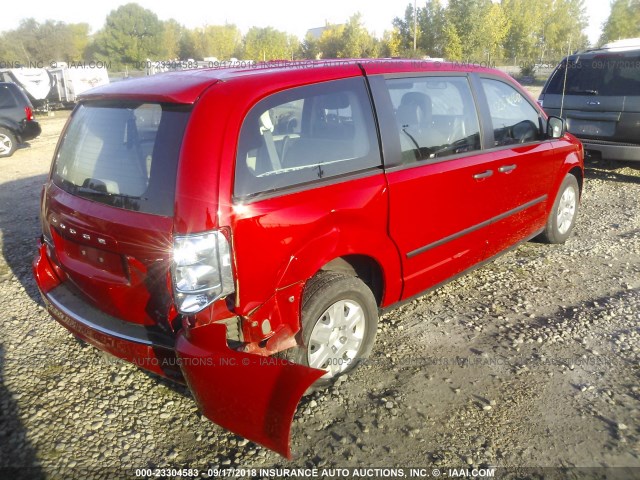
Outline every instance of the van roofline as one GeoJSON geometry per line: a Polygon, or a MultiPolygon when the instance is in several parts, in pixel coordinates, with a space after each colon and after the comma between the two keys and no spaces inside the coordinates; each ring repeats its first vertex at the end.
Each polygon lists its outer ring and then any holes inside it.
{"type": "Polygon", "coordinates": [[[251,76],[261,77],[275,75],[279,76],[292,70],[314,69],[318,71],[319,82],[325,77],[337,77],[339,72],[346,72],[356,66],[364,74],[387,74],[413,72],[466,72],[472,69],[477,72],[502,73],[482,64],[467,62],[450,62],[439,59],[407,59],[381,58],[379,59],[336,59],[289,61],[283,60],[251,64],[241,67],[217,67],[170,72],[138,78],[119,81],[91,89],[79,95],[79,101],[96,100],[141,100],[159,102],[186,104],[194,104],[205,90],[216,83],[230,81],[236,78],[251,76]]]}
{"type": "Polygon", "coordinates": [[[619,52],[640,51],[640,38],[632,38],[628,39],[623,39],[611,42],[608,43],[599,47],[588,48],[579,52],[575,54],[597,53],[604,52],[619,52]]]}

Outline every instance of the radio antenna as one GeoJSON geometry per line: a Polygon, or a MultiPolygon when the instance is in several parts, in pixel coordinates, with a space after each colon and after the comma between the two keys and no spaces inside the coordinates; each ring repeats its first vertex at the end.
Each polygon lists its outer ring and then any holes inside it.
{"type": "Polygon", "coordinates": [[[562,95],[561,100],[560,117],[562,118],[564,102],[565,98],[566,85],[568,69],[569,67],[569,57],[571,48],[571,38],[570,36],[568,45],[567,56],[565,64],[565,69],[563,83],[562,95]]]}

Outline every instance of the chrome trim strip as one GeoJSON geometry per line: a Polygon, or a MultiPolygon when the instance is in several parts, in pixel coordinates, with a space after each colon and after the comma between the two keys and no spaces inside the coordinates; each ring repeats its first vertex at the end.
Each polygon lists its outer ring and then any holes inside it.
{"type": "Polygon", "coordinates": [[[545,230],[542,228],[530,235],[494,255],[471,266],[461,272],[409,297],[390,304],[385,307],[378,308],[380,315],[384,314],[392,310],[408,303],[422,296],[462,277],[477,269],[481,268],[501,256],[517,248],[522,244],[540,235],[545,230]]]}
{"type": "Polygon", "coordinates": [[[487,226],[526,209],[531,207],[544,201],[549,197],[546,194],[508,211],[480,223],[460,231],[412,251],[406,254],[407,259],[415,256],[437,247],[487,226]]]}
{"type": "Polygon", "coordinates": [[[129,323],[109,315],[94,308],[72,293],[63,283],[43,296],[49,311],[61,323],[68,324],[71,329],[77,329],[74,324],[78,324],[82,327],[122,340],[149,346],[157,346],[170,349],[174,348],[171,337],[160,332],[155,332],[142,325],[129,323]],[[66,305],[77,307],[74,311],[66,305]]]}

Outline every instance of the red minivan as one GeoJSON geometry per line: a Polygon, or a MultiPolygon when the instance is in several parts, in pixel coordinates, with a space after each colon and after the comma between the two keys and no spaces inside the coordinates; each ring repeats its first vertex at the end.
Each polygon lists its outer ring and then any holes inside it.
{"type": "Polygon", "coordinates": [[[519,85],[500,71],[458,64],[406,60],[344,61],[253,65],[245,69],[216,69],[175,72],[102,86],[84,94],[61,135],[41,201],[42,241],[33,270],[49,313],[76,336],[109,353],[189,386],[202,412],[221,426],[289,456],[289,429],[298,400],[312,384],[325,385],[369,355],[376,336],[378,313],[435,287],[533,237],[560,244],[570,236],[575,220],[583,181],[583,148],[557,117],[548,117],[519,85]]]}

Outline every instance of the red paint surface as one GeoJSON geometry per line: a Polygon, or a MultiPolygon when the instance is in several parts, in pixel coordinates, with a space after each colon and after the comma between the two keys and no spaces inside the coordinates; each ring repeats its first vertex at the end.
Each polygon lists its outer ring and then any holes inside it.
{"type": "Polygon", "coordinates": [[[381,307],[389,306],[446,280],[535,232],[543,226],[561,182],[569,169],[582,169],[582,147],[573,136],[429,164],[372,173],[241,205],[233,200],[234,169],[238,137],[245,115],[260,99],[288,88],[356,76],[408,72],[487,72],[511,82],[508,76],[492,70],[438,62],[386,61],[363,61],[362,68],[354,61],[309,63],[298,67],[199,70],[166,74],[104,86],[83,95],[84,100],[121,99],[192,104],[193,108],[181,148],[173,218],[137,213],[71,196],[48,181],[44,189],[43,226],[56,247],[51,259],[43,246],[34,262],[34,275],[44,296],[60,282],[71,282],[94,307],[122,320],[138,324],[167,326],[177,330],[175,351],[136,344],[90,330],[50,308],[52,315],[70,331],[97,347],[160,374],[181,380],[177,362],[203,413],[217,424],[290,457],[289,430],[296,405],[303,392],[324,372],[260,357],[290,345],[292,336],[300,330],[301,299],[305,283],[330,261],[349,255],[368,257],[382,272],[381,307]],[[237,292],[183,322],[173,305],[170,276],[173,236],[208,231],[220,227],[230,232],[237,292]],[[514,215],[416,255],[407,254],[546,194],[547,200],[514,215]],[[260,355],[228,349],[224,326],[213,321],[239,317],[247,349],[260,355]],[[518,167],[509,174],[497,174],[498,167],[516,162],[518,167]],[[495,175],[478,182],[472,175],[490,169],[495,175]],[[154,366],[164,358],[174,365],[169,371],[154,366]],[[263,332],[262,322],[268,318],[271,328],[263,332]]]}
{"type": "Polygon", "coordinates": [[[263,357],[231,350],[226,345],[224,325],[212,324],[207,326],[180,333],[177,339],[176,350],[185,379],[204,415],[217,424],[279,453],[287,458],[291,458],[290,441],[290,429],[296,407],[303,393],[326,372],[312,369],[270,357],[263,357]]]}

